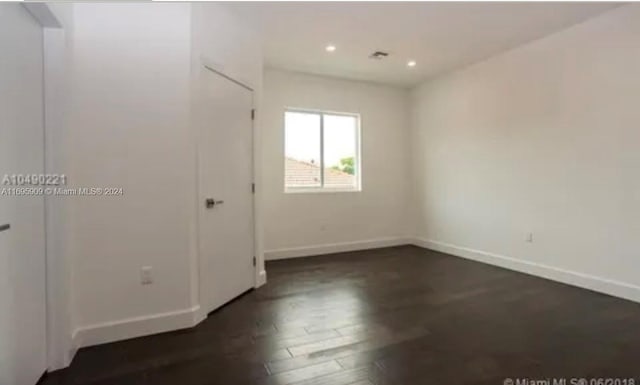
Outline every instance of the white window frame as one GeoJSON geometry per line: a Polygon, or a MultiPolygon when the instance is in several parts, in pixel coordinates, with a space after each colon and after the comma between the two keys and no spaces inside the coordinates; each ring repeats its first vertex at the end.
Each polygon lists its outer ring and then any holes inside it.
{"type": "MultiPolygon", "coordinates": [[[[286,139],[283,147],[285,153],[283,165],[284,175],[284,193],[337,193],[362,192],[362,175],[361,142],[361,115],[357,113],[331,111],[291,107],[286,107],[282,116],[285,117],[288,112],[318,115],[320,118],[320,162],[321,186],[303,187],[290,187],[286,185],[286,139]],[[356,121],[355,136],[355,161],[354,159],[355,172],[354,176],[356,185],[352,188],[339,187],[333,188],[324,186],[324,174],[325,170],[324,163],[324,115],[345,116],[354,117],[356,121]]],[[[286,134],[286,122],[282,127],[286,134]]],[[[282,138],[287,138],[285,133],[282,138]]]]}

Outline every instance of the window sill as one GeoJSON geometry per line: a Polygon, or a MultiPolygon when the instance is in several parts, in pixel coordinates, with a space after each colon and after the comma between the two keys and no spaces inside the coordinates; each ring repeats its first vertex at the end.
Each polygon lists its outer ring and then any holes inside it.
{"type": "Polygon", "coordinates": [[[357,193],[363,191],[359,188],[350,188],[352,189],[344,188],[337,188],[333,189],[329,188],[286,188],[284,191],[285,194],[314,194],[319,193],[317,194],[332,193],[357,193]]]}

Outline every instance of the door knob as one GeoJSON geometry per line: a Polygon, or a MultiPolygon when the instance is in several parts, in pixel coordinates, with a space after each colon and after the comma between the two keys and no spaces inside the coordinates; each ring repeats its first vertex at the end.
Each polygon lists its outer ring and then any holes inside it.
{"type": "Polygon", "coordinates": [[[222,200],[216,200],[212,198],[208,198],[205,200],[205,204],[206,208],[212,208],[217,205],[223,204],[225,202],[222,200]]]}

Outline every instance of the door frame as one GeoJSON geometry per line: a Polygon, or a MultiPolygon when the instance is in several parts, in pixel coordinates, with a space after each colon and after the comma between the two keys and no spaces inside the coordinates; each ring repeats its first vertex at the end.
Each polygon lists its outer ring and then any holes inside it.
{"type": "MultiPolygon", "coordinates": [[[[256,288],[261,285],[259,277],[259,266],[257,252],[258,248],[257,241],[257,223],[256,216],[257,212],[256,203],[257,188],[255,188],[256,170],[255,162],[256,142],[256,121],[255,117],[256,105],[256,90],[248,83],[228,73],[219,65],[213,63],[202,57],[196,71],[195,82],[203,81],[204,75],[211,73],[214,75],[219,76],[251,92],[252,110],[246,113],[252,113],[251,128],[251,157],[250,161],[251,167],[251,177],[254,188],[252,196],[252,217],[253,233],[252,245],[253,255],[256,261],[253,268],[254,272],[253,283],[253,287],[256,288]]],[[[200,220],[202,213],[200,198],[200,152],[202,149],[201,141],[199,140],[202,127],[196,120],[194,136],[195,138],[195,162],[196,166],[195,179],[195,203],[196,201],[194,245],[197,262],[197,273],[195,274],[197,283],[197,300],[195,306],[199,308],[197,319],[197,323],[206,318],[210,311],[204,307],[203,300],[203,288],[206,278],[203,274],[203,256],[200,249],[200,220]]],[[[196,97],[200,95],[201,89],[196,84],[197,90],[196,97]]]]}

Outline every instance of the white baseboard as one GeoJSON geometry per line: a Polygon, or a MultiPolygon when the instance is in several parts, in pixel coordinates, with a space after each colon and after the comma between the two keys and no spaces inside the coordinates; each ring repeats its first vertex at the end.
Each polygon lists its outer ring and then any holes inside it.
{"type": "Polygon", "coordinates": [[[50,362],[47,369],[47,372],[53,372],[59,370],[64,369],[70,366],[77,352],[78,348],[74,346],[67,351],[63,353],[61,359],[50,362]]]}
{"type": "Polygon", "coordinates": [[[481,262],[528,274],[610,295],[630,300],[636,302],[640,302],[640,287],[626,283],[555,267],[531,262],[496,254],[459,246],[437,241],[419,238],[414,238],[412,243],[417,246],[472,260],[481,262]]]}
{"type": "Polygon", "coordinates": [[[380,238],[371,240],[367,240],[317,245],[291,248],[287,248],[265,251],[265,260],[274,260],[294,258],[336,253],[379,248],[411,244],[409,239],[402,237],[389,237],[387,238],[380,238]]]}
{"type": "Polygon", "coordinates": [[[68,353],[68,354],[65,359],[66,360],[64,364],[65,364],[64,368],[65,368],[71,365],[71,363],[75,357],[76,354],[78,350],[78,348],[74,346],[68,353]]]}
{"type": "Polygon", "coordinates": [[[73,334],[73,346],[77,349],[84,347],[123,340],[138,337],[193,327],[203,320],[200,310],[200,306],[192,307],[194,308],[177,311],[132,318],[119,321],[105,323],[87,326],[77,329],[73,334]]]}
{"type": "MultiPolygon", "coordinates": [[[[411,244],[424,248],[536,276],[638,302],[640,302],[640,287],[630,284],[523,260],[428,239],[416,238],[393,237],[370,240],[274,250],[265,252],[265,259],[271,260],[300,257],[411,244]]],[[[77,329],[73,335],[73,350],[69,352],[68,362],[70,363],[77,349],[84,347],[192,327],[196,325],[206,317],[198,306],[188,309],[87,326],[77,329]]],[[[263,269],[257,276],[256,288],[266,283],[266,273],[263,269]]]]}
{"type": "Polygon", "coordinates": [[[264,285],[267,281],[267,277],[266,272],[267,271],[263,270],[261,271],[260,271],[256,279],[256,280],[255,288],[257,288],[264,285]]]}

